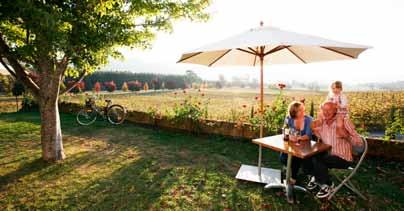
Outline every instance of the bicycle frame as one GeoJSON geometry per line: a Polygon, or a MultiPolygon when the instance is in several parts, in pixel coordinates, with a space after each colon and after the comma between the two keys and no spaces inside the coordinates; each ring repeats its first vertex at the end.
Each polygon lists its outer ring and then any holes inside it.
{"type": "Polygon", "coordinates": [[[90,99],[87,99],[85,104],[85,108],[79,111],[76,118],[78,123],[82,125],[88,125],[93,123],[97,118],[97,117],[101,117],[105,120],[106,118],[112,124],[120,124],[124,121],[126,113],[126,111],[124,107],[120,105],[117,104],[113,105],[111,100],[105,100],[105,106],[97,106],[95,100],[88,98],[90,99]],[[119,116],[117,116],[116,110],[112,110],[110,115],[110,109],[114,107],[117,107],[118,111],[120,109],[124,112],[119,116]],[[80,116],[83,116],[84,120],[85,120],[84,123],[80,120],[80,116]],[[114,119],[117,117],[119,119],[114,119]]]}
{"type": "Polygon", "coordinates": [[[97,106],[95,103],[91,105],[91,109],[93,109],[97,114],[99,116],[103,117],[105,119],[107,116],[107,112],[109,107],[110,107],[112,103],[113,102],[109,101],[106,106],[97,106]]]}

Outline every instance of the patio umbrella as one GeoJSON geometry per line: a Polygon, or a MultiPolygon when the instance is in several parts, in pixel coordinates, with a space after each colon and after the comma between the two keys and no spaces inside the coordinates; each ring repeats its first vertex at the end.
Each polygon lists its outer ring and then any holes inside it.
{"type": "MultiPolygon", "coordinates": [[[[277,64],[282,64],[307,63],[358,58],[359,54],[371,47],[367,46],[335,41],[314,36],[287,31],[272,27],[264,27],[262,21],[260,27],[254,28],[223,40],[209,44],[191,51],[184,53],[177,63],[187,63],[204,65],[209,67],[230,66],[260,66],[260,111],[264,111],[264,65],[277,64]]],[[[260,133],[260,137],[263,138],[263,125],[261,120],[260,133]]],[[[261,158],[261,147],[259,153],[259,174],[261,174],[260,170],[261,158]]]]}

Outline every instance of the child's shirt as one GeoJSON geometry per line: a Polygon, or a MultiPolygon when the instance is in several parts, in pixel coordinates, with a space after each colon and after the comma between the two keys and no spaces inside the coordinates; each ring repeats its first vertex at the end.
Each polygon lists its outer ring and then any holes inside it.
{"type": "Polygon", "coordinates": [[[338,95],[336,95],[333,93],[329,93],[327,97],[327,101],[330,101],[334,103],[338,103],[339,105],[339,109],[337,110],[346,110],[348,106],[348,101],[347,97],[343,94],[342,93],[338,95]]]}

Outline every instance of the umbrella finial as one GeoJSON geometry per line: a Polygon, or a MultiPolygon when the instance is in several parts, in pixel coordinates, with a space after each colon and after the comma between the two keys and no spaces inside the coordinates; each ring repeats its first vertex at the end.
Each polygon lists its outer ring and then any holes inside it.
{"type": "Polygon", "coordinates": [[[260,21],[260,25],[261,27],[265,24],[264,23],[263,21],[260,21]]]}

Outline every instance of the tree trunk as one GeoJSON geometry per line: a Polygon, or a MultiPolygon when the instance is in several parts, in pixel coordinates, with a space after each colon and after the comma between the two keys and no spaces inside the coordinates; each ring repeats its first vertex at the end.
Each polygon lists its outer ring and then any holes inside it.
{"type": "Polygon", "coordinates": [[[41,127],[41,135],[42,153],[42,157],[44,160],[53,162],[54,161],[63,160],[65,157],[63,146],[62,137],[62,133],[61,129],[59,113],[58,108],[58,96],[56,99],[52,99],[48,98],[40,103],[41,127]]]}
{"type": "Polygon", "coordinates": [[[58,107],[58,103],[59,87],[61,79],[60,75],[56,73],[43,73],[41,76],[41,81],[40,85],[41,91],[39,98],[39,103],[41,119],[41,134],[42,154],[42,158],[47,161],[54,162],[54,161],[63,160],[65,157],[63,146],[62,138],[62,134],[58,107]]]}

